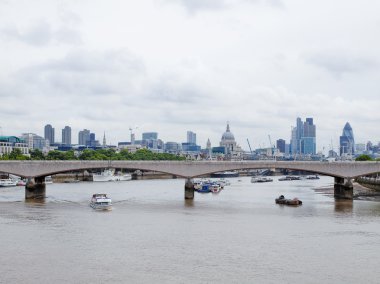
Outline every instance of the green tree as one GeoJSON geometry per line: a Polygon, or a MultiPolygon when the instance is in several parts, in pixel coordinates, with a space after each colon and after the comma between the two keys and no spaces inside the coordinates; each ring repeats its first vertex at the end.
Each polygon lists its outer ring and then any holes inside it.
{"type": "Polygon", "coordinates": [[[10,154],[9,155],[9,160],[26,160],[28,159],[24,154],[23,156],[22,151],[18,148],[14,148],[10,154]]]}
{"type": "Polygon", "coordinates": [[[56,150],[52,150],[54,151],[51,151],[47,154],[46,159],[49,160],[66,160],[65,157],[65,152],[56,150]]]}
{"type": "Polygon", "coordinates": [[[45,158],[45,157],[41,150],[37,149],[36,149],[29,151],[30,155],[30,158],[33,160],[44,160],[45,158]]]}
{"type": "Polygon", "coordinates": [[[356,157],[355,161],[371,161],[373,160],[369,155],[363,154],[361,155],[360,155],[357,157],[356,157]]]}

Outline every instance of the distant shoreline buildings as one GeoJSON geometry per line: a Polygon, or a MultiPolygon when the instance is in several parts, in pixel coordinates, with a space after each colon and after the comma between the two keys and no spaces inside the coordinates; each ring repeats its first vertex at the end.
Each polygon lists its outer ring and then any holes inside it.
{"type": "MultiPolygon", "coordinates": [[[[186,133],[186,142],[181,143],[173,141],[164,142],[159,137],[158,132],[143,132],[140,140],[136,140],[135,135],[130,127],[130,141],[122,142],[118,142],[117,146],[107,145],[105,131],[101,143],[96,138],[96,134],[87,129],[83,129],[78,132],[78,144],[72,144],[72,130],[70,126],[65,126],[62,130],[62,138],[61,142],[56,142],[55,129],[51,124],[46,124],[44,128],[44,138],[34,133],[23,133],[19,137],[13,136],[0,136],[0,155],[11,153],[14,148],[20,149],[23,154],[28,155],[30,150],[38,149],[44,153],[54,150],[66,151],[68,150],[81,151],[85,149],[90,149],[113,148],[117,150],[125,149],[132,152],[145,148],[158,153],[169,153],[185,156],[190,159],[217,159],[232,160],[253,159],[318,160],[322,159],[323,154],[316,151],[316,126],[312,117],[307,117],[304,122],[300,117],[296,117],[296,125],[291,127],[290,142],[286,144],[286,140],[281,138],[272,143],[270,135],[268,135],[270,147],[266,148],[250,149],[250,151],[245,151],[235,142],[235,137],[231,131],[229,122],[227,122],[226,129],[222,135],[218,146],[212,146],[210,139],[207,140],[206,147],[202,149],[197,143],[197,136],[195,132],[188,130],[186,133]]],[[[353,130],[348,121],[344,126],[342,134],[339,138],[339,149],[337,153],[331,148],[328,154],[328,158],[341,159],[351,159],[356,154],[368,154],[376,157],[380,155],[380,143],[374,145],[371,142],[355,144],[353,130]]]]}

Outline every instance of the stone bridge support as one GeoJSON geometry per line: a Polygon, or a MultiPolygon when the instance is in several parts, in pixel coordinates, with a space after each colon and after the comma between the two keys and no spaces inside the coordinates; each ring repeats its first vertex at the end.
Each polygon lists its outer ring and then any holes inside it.
{"type": "Polygon", "coordinates": [[[194,199],[194,187],[193,180],[189,178],[187,180],[186,178],[185,187],[184,198],[187,199],[192,199],[190,200],[194,199]]]}
{"type": "Polygon", "coordinates": [[[352,180],[338,177],[335,177],[334,180],[335,180],[334,185],[334,197],[338,199],[353,199],[353,187],[352,180]]]}
{"type": "Polygon", "coordinates": [[[36,177],[34,178],[29,178],[27,182],[25,188],[25,199],[44,199],[46,196],[46,190],[45,177],[36,177]]]}

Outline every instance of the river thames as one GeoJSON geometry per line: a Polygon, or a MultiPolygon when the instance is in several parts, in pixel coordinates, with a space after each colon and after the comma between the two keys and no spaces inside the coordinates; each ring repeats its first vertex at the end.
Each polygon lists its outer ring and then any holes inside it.
{"type": "Polygon", "coordinates": [[[0,229],[1,234],[0,251],[1,283],[380,283],[380,202],[359,200],[336,202],[331,195],[324,194],[313,189],[333,186],[333,178],[323,177],[319,180],[279,181],[277,176],[272,183],[251,183],[249,177],[229,178],[232,183],[218,194],[196,194],[193,201],[184,201],[184,179],[150,180],[136,180],[124,182],[97,183],[47,184],[47,197],[44,203],[24,202],[24,187],[0,188],[0,229]],[[97,212],[88,206],[92,193],[105,192],[113,199],[113,211],[97,212]],[[275,204],[274,199],[282,193],[288,198],[298,197],[304,204],[298,207],[289,207],[275,204]]]}

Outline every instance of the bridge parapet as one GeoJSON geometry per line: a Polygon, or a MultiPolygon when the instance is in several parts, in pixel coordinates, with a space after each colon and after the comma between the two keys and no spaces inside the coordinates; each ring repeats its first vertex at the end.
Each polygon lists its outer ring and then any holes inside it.
{"type": "Polygon", "coordinates": [[[334,177],[339,177],[352,179],[361,176],[380,172],[380,162],[315,162],[293,161],[264,161],[0,161],[0,172],[10,173],[27,178],[51,175],[64,172],[92,169],[111,168],[116,168],[134,170],[142,170],[162,172],[186,178],[192,178],[216,172],[220,172],[243,169],[269,169],[273,168],[280,169],[288,169],[313,172],[334,177]]]}

